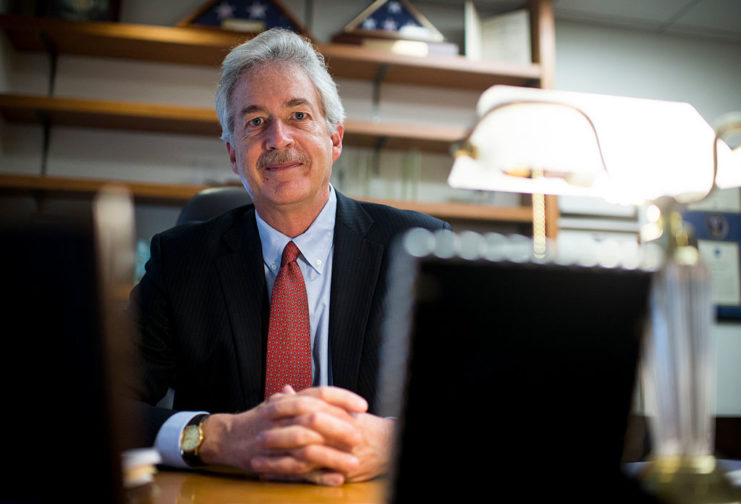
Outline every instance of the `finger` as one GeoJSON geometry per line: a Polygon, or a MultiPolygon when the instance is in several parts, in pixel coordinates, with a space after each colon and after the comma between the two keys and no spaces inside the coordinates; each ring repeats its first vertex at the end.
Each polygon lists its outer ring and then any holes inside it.
{"type": "Polygon", "coordinates": [[[273,450],[280,449],[288,449],[300,447],[312,444],[319,444],[325,442],[325,438],[317,431],[300,425],[293,425],[285,427],[280,427],[261,432],[256,438],[261,448],[273,450]]]}
{"type": "Polygon", "coordinates": [[[292,482],[307,481],[320,485],[327,486],[341,486],[345,481],[345,476],[340,473],[334,472],[329,472],[322,470],[315,470],[302,475],[269,474],[261,474],[260,478],[265,481],[288,481],[292,482]]]}
{"type": "Polygon", "coordinates": [[[297,458],[306,461],[319,467],[347,474],[355,471],[359,466],[359,462],[358,458],[350,453],[328,446],[315,444],[293,450],[291,450],[292,455],[297,458]]]}
{"type": "Polygon", "coordinates": [[[349,412],[360,413],[366,412],[368,408],[368,403],[364,398],[346,389],[332,386],[323,386],[321,387],[314,387],[303,390],[297,394],[318,398],[330,404],[341,408],[349,412]]]}
{"type": "Polygon", "coordinates": [[[281,391],[283,394],[290,395],[295,395],[296,393],[292,386],[289,384],[288,384],[284,386],[281,391]]]}
{"type": "Polygon", "coordinates": [[[304,476],[280,474],[267,473],[259,475],[260,479],[266,481],[285,481],[296,482],[304,480],[304,476]]]}
{"type": "Polygon", "coordinates": [[[362,435],[358,428],[353,424],[324,413],[315,413],[274,421],[274,427],[264,431],[258,435],[257,440],[262,448],[269,449],[288,449],[306,446],[310,444],[327,444],[346,451],[351,451],[353,447],[362,442],[362,435]]]}
{"type": "Polygon", "coordinates": [[[304,479],[319,485],[326,486],[340,486],[347,480],[343,474],[336,472],[332,472],[324,470],[319,470],[310,472],[304,476],[304,479]]]}
{"type": "MultiPolygon", "coordinates": [[[[282,416],[290,416],[315,411],[325,410],[339,416],[340,409],[346,413],[362,413],[367,410],[368,404],[362,397],[348,390],[331,386],[325,386],[306,389],[294,395],[282,394],[278,397],[284,401],[295,398],[297,402],[287,402],[271,401],[271,409],[270,414],[272,419],[282,416]],[[316,400],[323,404],[318,404],[316,400]]],[[[276,398],[277,394],[271,397],[276,398]]]]}
{"type": "Polygon", "coordinates": [[[275,397],[279,394],[274,395],[271,399],[265,406],[265,413],[270,420],[277,420],[281,418],[291,417],[318,412],[323,412],[346,420],[350,420],[350,414],[344,409],[330,404],[319,398],[308,395],[300,395],[300,393],[295,395],[285,395],[281,394],[280,397],[275,397]]]}
{"type": "MultiPolygon", "coordinates": [[[[271,400],[273,401],[282,397],[284,397],[288,395],[295,395],[295,391],[294,390],[293,394],[289,393],[285,387],[284,388],[284,389],[274,393],[266,399],[266,402],[271,400]]],[[[290,386],[285,386],[288,387],[290,386]]]]}
{"type": "Polygon", "coordinates": [[[323,445],[311,445],[290,451],[290,455],[279,455],[273,456],[263,455],[252,458],[252,467],[256,472],[265,473],[288,474],[304,474],[318,468],[326,468],[333,472],[349,473],[355,471],[359,465],[358,459],[351,454],[323,445]]]}
{"type": "Polygon", "coordinates": [[[258,441],[261,448],[272,449],[281,449],[298,447],[310,444],[326,444],[335,448],[350,452],[363,440],[361,431],[355,425],[342,421],[315,422],[307,417],[313,418],[314,414],[310,415],[284,418],[272,422],[272,426],[258,435],[258,441]],[[281,432],[282,428],[296,427],[307,428],[314,432],[316,436],[312,435],[310,440],[305,440],[301,437],[292,440],[281,436],[289,436],[290,434],[281,432]]]}
{"type": "Polygon", "coordinates": [[[277,455],[275,456],[261,455],[252,458],[250,465],[253,471],[260,473],[288,476],[291,475],[300,476],[318,468],[316,466],[305,460],[294,457],[290,455],[277,455]]]}
{"type": "Polygon", "coordinates": [[[282,418],[272,422],[272,427],[260,433],[257,438],[262,447],[271,449],[299,447],[319,443],[327,444],[346,451],[351,451],[353,447],[362,442],[361,432],[352,420],[346,416],[342,418],[323,412],[305,414],[282,418]]]}
{"type": "Polygon", "coordinates": [[[309,429],[321,435],[325,443],[340,448],[344,448],[347,452],[362,441],[361,433],[353,422],[321,412],[304,415],[300,415],[292,419],[293,424],[309,429]]]}

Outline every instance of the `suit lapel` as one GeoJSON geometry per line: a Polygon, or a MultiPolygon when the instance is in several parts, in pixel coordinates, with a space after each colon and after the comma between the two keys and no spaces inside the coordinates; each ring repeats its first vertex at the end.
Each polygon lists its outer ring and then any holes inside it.
{"type": "Polygon", "coordinates": [[[240,405],[241,410],[251,407],[262,401],[263,365],[263,342],[265,330],[264,326],[267,310],[267,297],[260,238],[256,226],[254,209],[246,212],[223,236],[227,251],[217,259],[217,266],[231,325],[231,331],[234,344],[236,365],[242,385],[244,404],[240,405]]]}
{"type": "Polygon", "coordinates": [[[368,240],[365,236],[374,222],[358,203],[336,192],[338,201],[334,240],[333,267],[330,308],[329,337],[334,386],[357,390],[358,373],[362,354],[363,342],[383,256],[383,248],[381,244],[368,240]]]}

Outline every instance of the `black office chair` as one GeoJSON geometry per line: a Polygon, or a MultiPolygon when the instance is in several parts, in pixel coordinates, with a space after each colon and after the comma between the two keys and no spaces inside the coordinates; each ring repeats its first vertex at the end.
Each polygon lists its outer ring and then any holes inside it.
{"type": "Polygon", "coordinates": [[[225,186],[219,187],[208,188],[199,192],[190,199],[181,210],[177,220],[177,225],[190,222],[202,222],[234,208],[252,203],[251,198],[245,189],[241,186],[225,186]]]}

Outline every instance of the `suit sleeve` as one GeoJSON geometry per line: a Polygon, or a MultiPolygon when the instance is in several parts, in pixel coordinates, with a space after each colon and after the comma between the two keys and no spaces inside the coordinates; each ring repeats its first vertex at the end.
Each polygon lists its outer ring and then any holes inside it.
{"type": "Polygon", "coordinates": [[[134,398],[143,402],[154,405],[164,396],[168,388],[174,384],[175,368],[175,359],[173,345],[173,331],[169,303],[165,285],[160,235],[156,235],[152,240],[150,258],[146,265],[145,275],[131,293],[129,311],[133,319],[137,337],[137,361],[134,367],[138,378],[132,386],[134,398]]]}
{"type": "Polygon", "coordinates": [[[155,406],[174,382],[175,360],[174,355],[170,311],[163,273],[161,242],[160,236],[156,235],[152,240],[150,258],[146,265],[146,273],[131,294],[127,311],[135,330],[135,346],[134,359],[131,372],[127,382],[126,400],[129,404],[129,408],[140,425],[139,433],[140,443],[147,446],[152,446],[162,424],[176,412],[172,410],[155,406]]]}

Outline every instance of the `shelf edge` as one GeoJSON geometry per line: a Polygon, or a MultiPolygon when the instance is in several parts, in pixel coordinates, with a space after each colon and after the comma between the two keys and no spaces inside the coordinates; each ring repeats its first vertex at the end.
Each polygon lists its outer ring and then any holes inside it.
{"type": "MultiPolygon", "coordinates": [[[[121,185],[127,188],[135,199],[173,204],[184,203],[197,192],[212,186],[204,185],[150,183],[116,180],[75,178],[75,177],[0,174],[0,192],[29,192],[39,191],[53,193],[64,193],[90,195],[111,184],[121,185]]],[[[482,221],[495,221],[517,223],[529,223],[532,219],[532,210],[528,207],[503,207],[454,202],[425,202],[356,197],[358,200],[387,205],[402,209],[414,210],[447,219],[462,219],[482,221]]]]}

